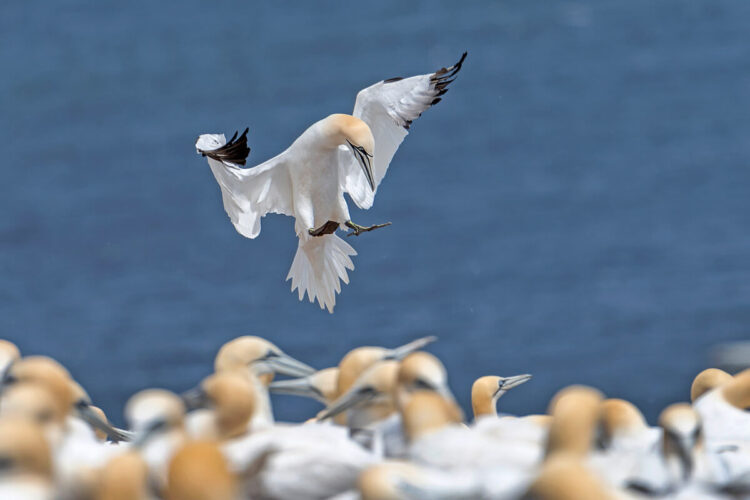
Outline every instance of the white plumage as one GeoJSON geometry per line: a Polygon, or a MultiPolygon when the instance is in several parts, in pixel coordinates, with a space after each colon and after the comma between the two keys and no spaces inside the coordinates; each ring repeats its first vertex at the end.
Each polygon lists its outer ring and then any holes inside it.
{"type": "Polygon", "coordinates": [[[249,153],[247,145],[247,129],[238,139],[237,134],[229,141],[221,134],[203,134],[196,143],[198,153],[208,157],[208,162],[221,189],[224,207],[237,231],[248,238],[258,237],[261,229],[260,219],[269,212],[295,217],[295,231],[299,239],[299,246],[287,278],[292,280],[292,290],[298,289],[300,301],[307,294],[311,302],[317,299],[321,307],[333,312],[337,293],[341,291],[340,282],[348,283],[348,272],[355,268],[351,259],[357,252],[334,233],[341,226],[354,227],[356,233],[366,229],[351,223],[344,192],[348,194],[358,207],[368,209],[397,149],[407,134],[410,124],[432,105],[438,102],[464,61],[466,54],[454,65],[436,72],[404,79],[397,78],[379,82],[359,92],[356,99],[353,115],[333,114],[313,124],[284,152],[254,168],[240,168],[249,153]]]}

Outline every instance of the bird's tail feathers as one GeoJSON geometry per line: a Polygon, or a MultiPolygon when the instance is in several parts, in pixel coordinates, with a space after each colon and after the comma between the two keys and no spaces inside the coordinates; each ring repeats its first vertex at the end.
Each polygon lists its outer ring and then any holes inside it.
{"type": "Polygon", "coordinates": [[[354,270],[354,265],[350,257],[358,254],[348,243],[334,234],[328,234],[315,237],[304,235],[300,236],[298,248],[286,280],[292,279],[291,290],[298,290],[299,299],[303,300],[306,292],[311,303],[317,298],[321,309],[326,308],[331,314],[335,305],[336,294],[341,292],[340,280],[348,285],[349,281],[347,270],[354,270]]]}

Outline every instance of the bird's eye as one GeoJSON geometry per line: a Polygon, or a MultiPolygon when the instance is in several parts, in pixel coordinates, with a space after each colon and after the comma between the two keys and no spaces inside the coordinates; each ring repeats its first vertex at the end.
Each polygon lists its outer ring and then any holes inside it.
{"type": "Polygon", "coordinates": [[[424,390],[434,390],[434,389],[433,385],[429,382],[421,378],[417,378],[414,383],[414,384],[417,389],[424,390]]]}
{"type": "Polygon", "coordinates": [[[366,386],[361,388],[358,392],[362,395],[370,396],[374,396],[376,394],[376,390],[372,387],[370,386],[366,386]]]}

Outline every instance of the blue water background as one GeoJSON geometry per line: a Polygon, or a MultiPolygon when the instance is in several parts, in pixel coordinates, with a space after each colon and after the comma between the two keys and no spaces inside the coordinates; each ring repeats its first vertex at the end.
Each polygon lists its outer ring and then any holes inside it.
{"type": "MultiPolygon", "coordinates": [[[[725,0],[640,0],[449,2],[190,2],[5,2],[0,9],[0,132],[3,153],[0,189],[0,336],[16,341],[25,353],[46,353],[62,361],[118,423],[128,395],[151,385],[184,391],[211,371],[213,354],[224,341],[247,332],[268,337],[294,356],[320,368],[332,365],[350,348],[363,344],[394,346],[428,333],[441,337],[431,348],[448,366],[454,391],[467,410],[471,380],[483,374],[533,373],[534,379],[501,400],[504,412],[542,412],[556,389],[571,383],[593,384],[611,396],[632,399],[652,421],[665,404],[687,398],[691,377],[708,363],[707,350],[715,343],[749,338],[750,315],[750,2],[725,0]],[[352,208],[354,220],[367,224],[393,220],[393,226],[355,239],[356,266],[332,316],[296,299],[284,281],[296,247],[291,218],[268,216],[257,241],[239,237],[222,210],[218,186],[193,146],[197,134],[250,128],[251,166],[277,154],[313,122],[333,112],[350,112],[357,90],[384,78],[429,72],[454,61],[468,49],[466,66],[442,103],[424,114],[399,150],[369,212],[352,208]]],[[[305,419],[318,405],[284,396],[273,400],[280,419],[305,419]]]]}

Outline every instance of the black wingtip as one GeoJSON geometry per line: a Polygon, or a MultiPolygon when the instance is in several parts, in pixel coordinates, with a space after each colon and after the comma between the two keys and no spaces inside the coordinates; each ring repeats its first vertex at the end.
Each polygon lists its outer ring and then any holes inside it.
{"type": "Polygon", "coordinates": [[[236,131],[230,140],[223,147],[210,151],[200,151],[203,155],[225,163],[231,163],[241,165],[245,165],[250,149],[247,145],[247,135],[250,128],[246,128],[238,138],[238,131],[236,131]]]}

